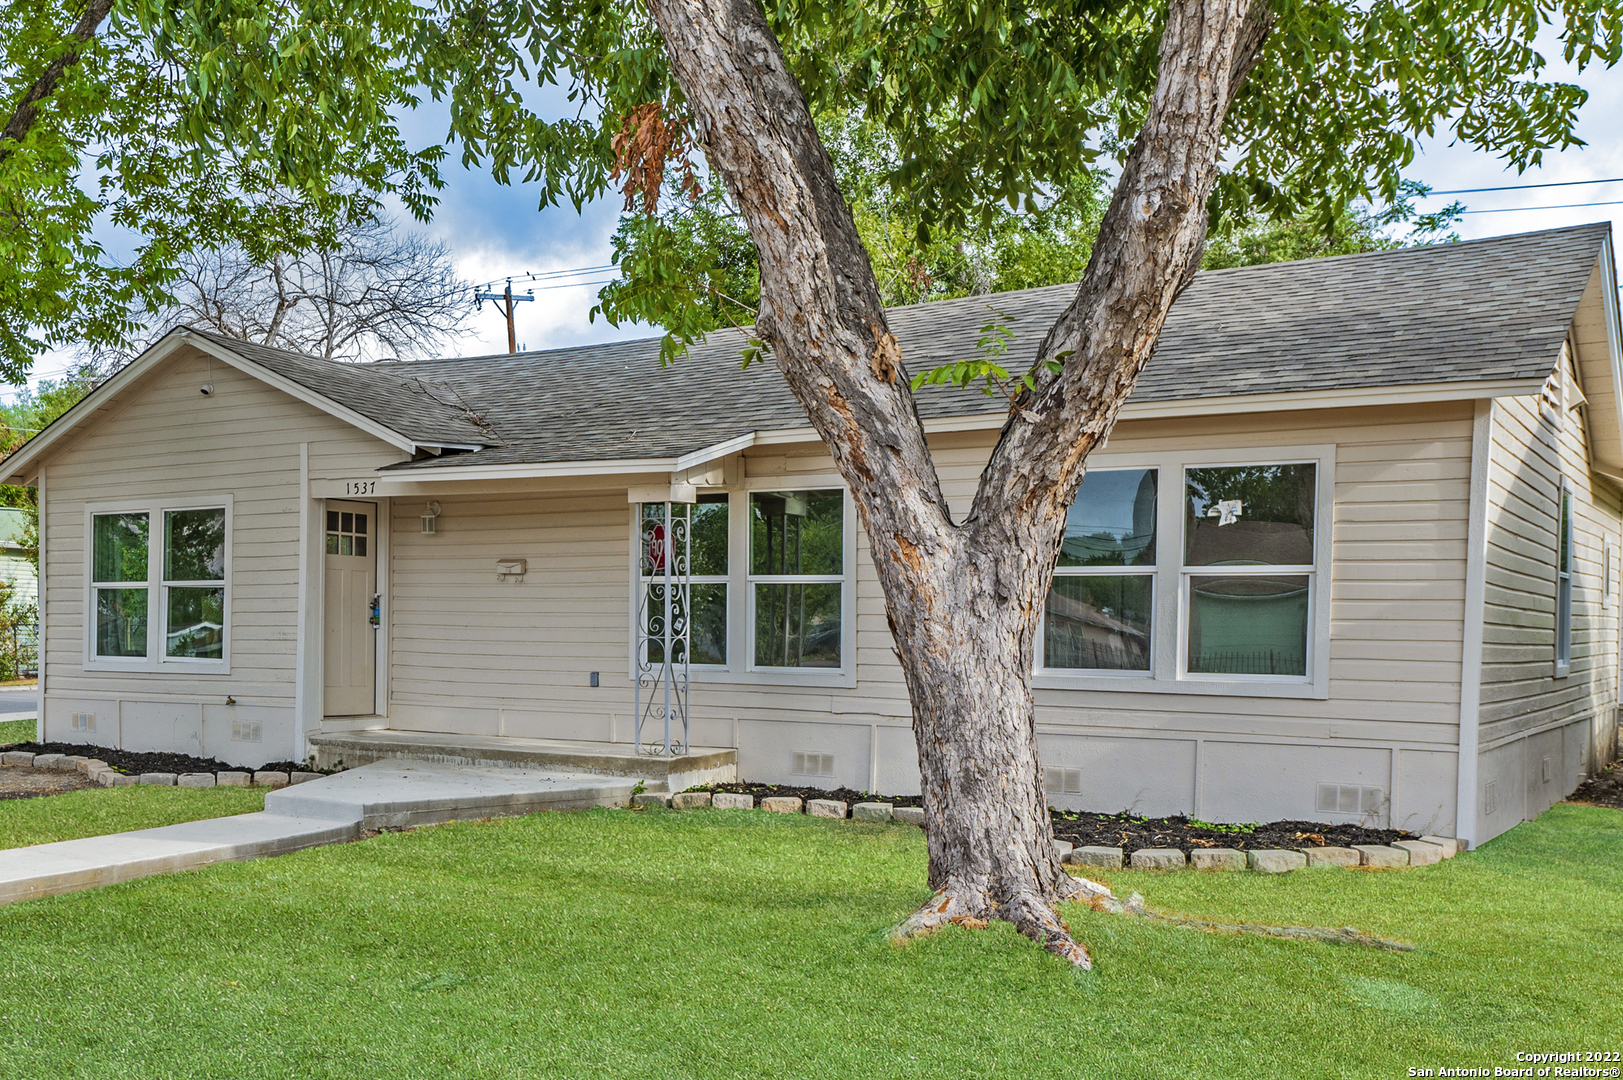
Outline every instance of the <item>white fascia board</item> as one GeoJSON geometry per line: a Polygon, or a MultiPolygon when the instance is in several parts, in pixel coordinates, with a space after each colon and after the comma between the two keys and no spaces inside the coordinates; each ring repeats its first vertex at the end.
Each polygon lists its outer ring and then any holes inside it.
{"type": "MultiPolygon", "coordinates": [[[[1258,395],[1125,405],[1122,419],[1140,419],[1402,404],[1439,401],[1457,401],[1536,394],[1543,379],[1423,385],[1292,394],[1258,395]]],[[[386,469],[375,474],[383,481],[399,482],[446,482],[472,480],[546,478],[580,476],[609,476],[630,473],[673,472],[694,467],[750,447],[818,441],[816,430],[809,427],[751,432],[678,457],[499,464],[440,465],[428,468],[386,469]]],[[[923,423],[927,433],[997,430],[1006,418],[1000,413],[928,419],[923,423]]]]}
{"type": "MultiPolygon", "coordinates": [[[[1159,402],[1126,402],[1119,416],[1120,420],[1143,420],[1217,415],[1396,405],[1433,402],[1462,401],[1536,394],[1543,385],[1543,378],[1533,379],[1465,382],[1189,399],[1159,402]]],[[[1001,429],[1008,416],[1003,412],[926,419],[922,424],[928,434],[1001,429]]],[[[819,438],[813,428],[808,427],[756,433],[754,446],[811,441],[819,438]]]]}
{"type": "Polygon", "coordinates": [[[376,438],[408,453],[415,453],[420,446],[417,442],[302,385],[252,361],[212,341],[183,332],[176,335],[195,348],[296,399],[336,418],[376,438]]]}
{"type": "Polygon", "coordinates": [[[759,437],[759,433],[751,431],[705,448],[682,455],[675,459],[674,469],[679,471],[693,468],[727,456],[755,445],[759,437]]]}
{"type": "Polygon", "coordinates": [[[1610,375],[1614,399],[1613,415],[1607,418],[1617,426],[1618,434],[1623,435],[1623,323],[1620,319],[1617,273],[1612,242],[1609,233],[1603,240],[1600,255],[1600,266],[1602,277],[1602,301],[1607,333],[1610,375]]]}

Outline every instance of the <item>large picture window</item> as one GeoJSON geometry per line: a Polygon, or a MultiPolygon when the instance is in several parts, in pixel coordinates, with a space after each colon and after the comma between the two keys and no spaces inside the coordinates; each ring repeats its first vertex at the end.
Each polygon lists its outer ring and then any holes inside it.
{"type": "Polygon", "coordinates": [[[1039,688],[1325,698],[1329,687],[1330,485],[1335,475],[1333,446],[1299,446],[1268,451],[1199,450],[1107,455],[1088,470],[1068,511],[1045,609],[1033,672],[1039,688]]]}
{"type": "Polygon", "coordinates": [[[834,490],[752,492],[749,497],[749,591],[753,635],[752,664],[759,668],[839,668],[842,663],[842,602],[845,565],[844,491],[834,490]]]}
{"type": "Polygon", "coordinates": [[[1093,470],[1086,475],[1070,510],[1045,614],[1042,662],[1044,668],[1148,672],[1151,668],[1156,537],[1157,469],[1093,470]]]}
{"type": "Polygon", "coordinates": [[[1185,603],[1187,612],[1185,670],[1191,674],[1305,677],[1310,635],[1310,603],[1315,560],[1316,467],[1315,463],[1188,468],[1185,472],[1185,603]]]}
{"type": "Polygon", "coordinates": [[[90,514],[89,661],[137,662],[223,662],[227,655],[228,615],[228,511],[224,506],[196,508],[152,508],[90,514]]]}

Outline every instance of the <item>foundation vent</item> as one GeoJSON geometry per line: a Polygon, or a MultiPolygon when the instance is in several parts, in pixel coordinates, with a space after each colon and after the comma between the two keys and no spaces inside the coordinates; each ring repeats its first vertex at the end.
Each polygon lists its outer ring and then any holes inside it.
{"type": "Polygon", "coordinates": [[[1497,801],[1497,780],[1489,780],[1484,787],[1484,816],[1490,816],[1496,813],[1498,808],[1497,801]]]}
{"type": "Polygon", "coordinates": [[[1068,768],[1044,767],[1044,785],[1048,795],[1083,794],[1082,770],[1068,768]]]}
{"type": "Polygon", "coordinates": [[[1541,777],[1543,783],[1548,783],[1552,781],[1553,777],[1553,765],[1551,756],[1543,756],[1541,763],[1541,777]]]}
{"type": "Polygon", "coordinates": [[[792,754],[792,773],[796,775],[824,777],[833,777],[835,773],[835,756],[830,753],[816,753],[797,751],[792,754]]]}
{"type": "Polygon", "coordinates": [[[1328,783],[1320,783],[1317,787],[1317,811],[1323,813],[1355,814],[1377,812],[1383,807],[1385,793],[1380,788],[1328,783]]]}
{"type": "Polygon", "coordinates": [[[260,721],[232,719],[231,740],[240,742],[253,743],[262,743],[262,725],[260,721]]]}
{"type": "Polygon", "coordinates": [[[96,730],[94,713],[72,713],[70,719],[70,726],[72,731],[79,732],[92,732],[96,730]]]}

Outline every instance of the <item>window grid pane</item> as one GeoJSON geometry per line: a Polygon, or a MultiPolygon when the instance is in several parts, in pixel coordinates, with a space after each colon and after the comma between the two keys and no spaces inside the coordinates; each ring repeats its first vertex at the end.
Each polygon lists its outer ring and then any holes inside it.
{"type": "Polygon", "coordinates": [[[1150,671],[1153,582],[1152,575],[1068,575],[1056,576],[1047,601],[1044,628],[1044,668],[1134,671],[1150,671]]]}
{"type": "Polygon", "coordinates": [[[1068,513],[1057,565],[1061,568],[1155,566],[1156,560],[1157,469],[1131,469],[1088,472],[1068,513]]]}
{"type": "Polygon", "coordinates": [[[841,585],[837,583],[775,583],[756,583],[752,591],[755,622],[755,664],[762,667],[815,668],[838,668],[841,663],[841,585]]]}
{"type": "Polygon", "coordinates": [[[224,588],[172,587],[168,589],[166,655],[174,658],[223,659],[224,627],[224,588]]]}
{"type": "Polygon", "coordinates": [[[225,548],[225,512],[223,508],[168,511],[164,513],[164,580],[169,581],[220,581],[224,579],[225,548]]]}
{"type": "Polygon", "coordinates": [[[1289,676],[1305,676],[1309,615],[1310,575],[1259,575],[1227,576],[1190,575],[1188,579],[1187,671],[1193,673],[1289,676]]]}
{"type": "Polygon", "coordinates": [[[147,582],[149,575],[148,547],[150,519],[146,512],[92,516],[93,544],[92,580],[97,583],[128,582],[147,582]]]}
{"type": "Polygon", "coordinates": [[[1303,464],[1190,467],[1185,470],[1185,566],[1313,566],[1317,469],[1314,463],[1303,464]]]}
{"type": "Polygon", "coordinates": [[[97,657],[130,657],[145,658],[147,654],[148,624],[148,590],[145,586],[137,588],[99,588],[95,590],[96,652],[97,657]]]}

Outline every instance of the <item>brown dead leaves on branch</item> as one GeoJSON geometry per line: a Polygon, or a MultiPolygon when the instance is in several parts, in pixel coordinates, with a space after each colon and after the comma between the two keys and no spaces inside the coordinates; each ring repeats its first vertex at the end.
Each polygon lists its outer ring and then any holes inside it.
{"type": "Polygon", "coordinates": [[[624,210],[631,211],[640,201],[643,214],[651,216],[657,213],[659,199],[668,167],[673,164],[681,170],[680,190],[692,199],[703,193],[692,162],[693,137],[685,117],[677,116],[667,117],[661,102],[650,101],[636,107],[624,117],[620,131],[611,140],[616,160],[609,179],[623,182],[620,189],[625,197],[624,210]]]}

